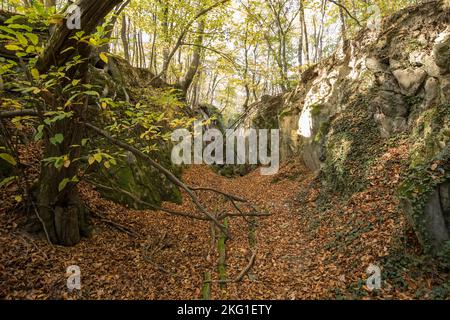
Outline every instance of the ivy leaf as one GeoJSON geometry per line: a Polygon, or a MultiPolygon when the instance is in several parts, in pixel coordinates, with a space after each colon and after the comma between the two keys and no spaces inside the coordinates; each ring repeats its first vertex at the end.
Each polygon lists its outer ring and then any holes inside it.
{"type": "Polygon", "coordinates": [[[2,153],[0,154],[0,158],[1,158],[9,163],[13,166],[16,166],[17,164],[16,160],[10,155],[6,153],[2,153]]]}
{"type": "Polygon", "coordinates": [[[61,133],[57,134],[53,137],[50,140],[50,141],[53,145],[57,145],[62,143],[64,139],[64,137],[61,133]]]}

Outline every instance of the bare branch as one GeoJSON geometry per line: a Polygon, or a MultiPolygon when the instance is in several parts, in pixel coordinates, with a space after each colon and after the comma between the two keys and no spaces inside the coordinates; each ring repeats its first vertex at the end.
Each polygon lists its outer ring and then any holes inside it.
{"type": "Polygon", "coordinates": [[[254,264],[256,259],[256,251],[254,251],[247,265],[239,274],[235,279],[221,280],[207,280],[203,282],[206,283],[217,283],[221,284],[230,283],[237,283],[242,281],[244,277],[250,270],[254,264]]]}
{"type": "Polygon", "coordinates": [[[16,117],[25,116],[38,116],[38,112],[36,110],[30,109],[26,109],[22,110],[8,111],[0,112],[0,119],[12,118],[16,117]]]}
{"type": "Polygon", "coordinates": [[[338,6],[344,10],[350,18],[352,18],[358,25],[358,26],[362,27],[362,26],[359,20],[351,14],[349,10],[343,5],[337,1],[331,0],[327,0],[330,2],[338,6]]]}
{"type": "Polygon", "coordinates": [[[191,189],[185,184],[181,181],[172,173],[147,155],[142,152],[136,148],[125,143],[112,137],[105,131],[91,124],[87,123],[84,125],[89,129],[102,136],[112,143],[132,153],[136,156],[146,161],[152,166],[162,173],[173,183],[177,186],[186,191],[189,196],[200,211],[212,221],[214,222],[227,238],[229,238],[229,235],[224,226],[218,221],[216,217],[209,213],[191,189]]]}
{"type": "Polygon", "coordinates": [[[150,82],[152,82],[159,78],[166,73],[169,66],[171,60],[182,44],[184,39],[194,22],[211,11],[217,7],[230,1],[231,0],[221,0],[206,8],[202,10],[198,13],[187,23],[182,32],[178,38],[174,47],[169,54],[161,72],[153,77],[150,82]]]}

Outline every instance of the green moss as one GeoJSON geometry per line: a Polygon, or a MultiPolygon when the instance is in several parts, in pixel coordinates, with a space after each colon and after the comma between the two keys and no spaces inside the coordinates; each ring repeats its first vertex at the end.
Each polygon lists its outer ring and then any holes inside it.
{"type": "Polygon", "coordinates": [[[398,190],[398,194],[401,201],[401,208],[409,213],[410,221],[418,238],[426,253],[432,253],[431,240],[427,230],[425,227],[426,221],[424,216],[425,208],[432,194],[438,186],[446,181],[450,180],[450,147],[448,147],[435,157],[419,165],[415,165],[410,167],[403,182],[398,190]],[[441,162],[444,174],[436,173],[431,167],[434,162],[441,162]]]}
{"type": "Polygon", "coordinates": [[[208,271],[206,271],[204,277],[205,283],[203,284],[202,291],[202,299],[205,300],[210,300],[211,298],[211,273],[208,271]]]}
{"type": "MultiPolygon", "coordinates": [[[[218,267],[219,279],[221,280],[225,280],[227,279],[226,266],[226,243],[227,237],[223,234],[222,233],[217,243],[219,256],[218,267]]],[[[224,224],[225,230],[228,230],[228,219],[224,219],[223,226],[224,224]]],[[[225,285],[220,286],[225,288],[225,285]]]]}
{"type": "Polygon", "coordinates": [[[346,109],[342,112],[328,124],[324,124],[323,132],[327,129],[326,141],[324,146],[326,159],[324,169],[325,178],[327,183],[328,189],[341,191],[343,195],[347,194],[351,194],[364,188],[367,183],[367,179],[368,169],[382,151],[384,147],[383,141],[380,138],[379,130],[368,108],[370,98],[365,95],[360,95],[353,100],[346,109]]]}
{"type": "Polygon", "coordinates": [[[446,104],[424,111],[419,115],[412,132],[411,138],[410,167],[419,166],[427,163],[442,150],[444,146],[450,142],[450,127],[449,129],[450,105],[446,104]]]}
{"type": "Polygon", "coordinates": [[[326,121],[321,123],[320,127],[318,132],[314,138],[314,140],[316,143],[320,143],[325,138],[329,131],[331,123],[330,121],[326,121]]]}
{"type": "MultiPolygon", "coordinates": [[[[159,206],[164,201],[169,201],[177,203],[181,203],[181,192],[163,175],[158,171],[150,166],[145,161],[135,158],[130,162],[127,156],[117,157],[117,165],[108,169],[104,168],[98,168],[97,172],[91,178],[99,184],[108,187],[106,188],[99,187],[102,196],[117,203],[136,209],[148,209],[147,207],[132,197],[121,191],[122,190],[132,194],[142,201],[150,204],[159,206]]],[[[181,168],[172,167],[168,154],[162,153],[155,153],[152,157],[179,176],[181,173],[181,168]]]]}
{"type": "Polygon", "coordinates": [[[310,107],[311,109],[311,115],[314,117],[316,117],[320,115],[321,113],[321,109],[322,111],[323,105],[321,104],[315,104],[310,107]]]}

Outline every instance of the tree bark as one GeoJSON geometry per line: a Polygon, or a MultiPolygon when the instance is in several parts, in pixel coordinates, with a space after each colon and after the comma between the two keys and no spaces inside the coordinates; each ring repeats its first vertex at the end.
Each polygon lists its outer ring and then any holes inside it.
{"type": "Polygon", "coordinates": [[[121,35],[122,43],[124,51],[124,56],[127,61],[131,62],[130,59],[129,43],[128,38],[127,18],[126,17],[125,15],[126,14],[122,15],[122,22],[121,35]]]}
{"type": "Polygon", "coordinates": [[[181,82],[180,86],[184,95],[186,95],[189,89],[200,66],[202,49],[203,39],[203,35],[205,28],[205,21],[201,20],[199,23],[198,30],[197,29],[198,34],[194,44],[193,49],[192,60],[188,69],[186,73],[181,82]]]}
{"type": "MultiPolygon", "coordinates": [[[[42,165],[39,179],[35,194],[37,199],[36,208],[37,214],[43,225],[44,231],[52,243],[69,246],[74,245],[79,242],[82,236],[86,236],[88,232],[88,226],[86,218],[86,209],[78,194],[75,186],[69,184],[64,190],[59,190],[60,183],[65,179],[70,179],[78,174],[78,166],[72,162],[67,168],[57,169],[52,165],[42,165]]],[[[77,105],[66,107],[65,111],[73,111],[74,115],[71,119],[67,119],[56,122],[52,127],[52,133],[63,133],[64,139],[61,144],[55,145],[50,142],[51,135],[47,132],[44,138],[44,158],[57,157],[68,155],[69,159],[79,158],[81,151],[80,147],[74,148],[73,145],[81,145],[81,141],[85,135],[85,131],[82,125],[84,118],[83,106],[77,105]]],[[[58,67],[63,65],[71,59],[76,53],[84,57],[89,57],[90,51],[89,47],[78,43],[72,38],[78,30],[69,30],[63,23],[56,30],[51,37],[44,54],[38,60],[37,67],[41,74],[48,72],[53,66],[58,67]],[[70,47],[76,50],[66,50],[70,47]]],[[[105,17],[122,0],[80,0],[79,5],[82,13],[81,20],[82,30],[87,34],[92,33],[96,27],[105,17]]],[[[67,74],[70,79],[79,79],[87,83],[87,63],[70,68],[67,74]]],[[[55,99],[46,106],[48,110],[55,111],[64,105],[65,101],[61,102],[55,99]]]]}

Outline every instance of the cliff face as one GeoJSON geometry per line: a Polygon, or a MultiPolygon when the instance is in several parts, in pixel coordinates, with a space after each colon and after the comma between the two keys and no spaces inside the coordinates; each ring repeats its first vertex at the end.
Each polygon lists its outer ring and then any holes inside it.
{"type": "Polygon", "coordinates": [[[303,73],[301,82],[294,91],[278,99],[282,99],[281,103],[273,104],[262,102],[252,107],[258,110],[250,115],[245,122],[255,124],[266,123],[281,130],[281,155],[284,160],[299,156],[311,171],[321,171],[325,184],[344,193],[357,191],[367,187],[365,173],[386,145],[406,141],[409,151],[408,161],[405,165],[404,182],[400,191],[406,213],[422,244],[434,250],[442,247],[450,238],[448,188],[444,187],[450,176],[446,168],[449,161],[450,124],[450,9],[444,1],[433,1],[405,9],[384,20],[380,31],[365,29],[343,49],[303,73]],[[430,179],[428,175],[422,176],[431,166],[437,173],[436,179],[430,179]],[[419,194],[424,198],[420,203],[410,200],[419,194]],[[432,195],[439,194],[439,188],[444,196],[437,197],[432,195]]]}
{"type": "Polygon", "coordinates": [[[329,122],[345,110],[354,107],[355,102],[359,99],[358,105],[366,101],[365,111],[371,115],[373,122],[378,126],[380,137],[387,138],[393,135],[411,130],[422,113],[441,104],[449,103],[450,87],[449,60],[450,44],[449,9],[444,8],[444,2],[434,1],[429,3],[406,9],[385,20],[380,33],[365,29],[356,39],[352,40],[347,48],[303,73],[302,82],[293,93],[285,97],[285,104],[279,118],[280,128],[283,132],[284,145],[291,148],[282,152],[286,155],[301,151],[307,165],[314,171],[322,166],[327,133],[323,124],[329,122]]]}

